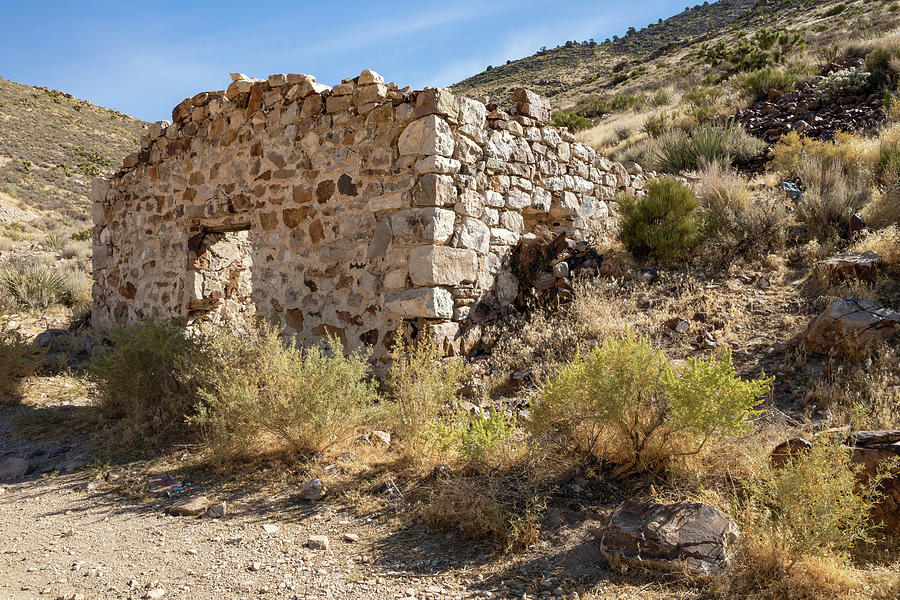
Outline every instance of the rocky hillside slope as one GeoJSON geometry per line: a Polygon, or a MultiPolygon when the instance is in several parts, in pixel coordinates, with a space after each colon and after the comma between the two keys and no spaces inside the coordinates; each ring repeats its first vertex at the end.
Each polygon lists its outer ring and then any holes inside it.
{"type": "Polygon", "coordinates": [[[54,213],[71,219],[86,214],[87,198],[91,180],[97,176],[110,174],[121,164],[122,158],[139,146],[139,140],[148,126],[144,122],[116,111],[100,107],[62,92],[41,87],[34,87],[0,79],[0,221],[10,222],[21,216],[54,213]]]}
{"type": "Polygon", "coordinates": [[[721,0],[691,7],[679,14],[640,29],[630,29],[626,35],[603,41],[572,41],[502,65],[491,67],[452,86],[456,93],[505,97],[510,89],[524,85],[552,98],[556,107],[567,107],[586,95],[653,89],[672,84],[672,77],[680,77],[685,69],[690,69],[700,45],[744,38],[758,30],[784,27],[805,32],[811,46],[827,46],[831,41],[868,34],[877,34],[896,26],[900,15],[897,4],[887,0],[855,0],[847,2],[814,2],[806,0],[721,0]]]}

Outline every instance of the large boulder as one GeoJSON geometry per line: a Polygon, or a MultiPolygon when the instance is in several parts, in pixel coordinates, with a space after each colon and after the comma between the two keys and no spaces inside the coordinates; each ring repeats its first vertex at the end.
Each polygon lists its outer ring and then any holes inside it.
{"type": "Polygon", "coordinates": [[[831,283],[843,280],[858,280],[872,283],[876,281],[882,258],[874,250],[861,253],[851,253],[838,255],[818,262],[817,266],[831,283]]]}
{"type": "Polygon", "coordinates": [[[726,514],[712,506],[698,502],[686,501],[668,505],[629,499],[617,508],[601,538],[600,549],[605,558],[611,562],[617,560],[669,571],[680,571],[698,575],[712,575],[720,573],[729,565],[739,547],[740,533],[735,522],[726,514]]]}
{"type": "Polygon", "coordinates": [[[838,300],[831,304],[824,312],[811,322],[806,331],[801,337],[801,342],[809,351],[823,354],[833,350],[855,352],[875,341],[891,341],[897,336],[900,313],[882,307],[873,301],[852,297],[845,300],[838,300]]]}

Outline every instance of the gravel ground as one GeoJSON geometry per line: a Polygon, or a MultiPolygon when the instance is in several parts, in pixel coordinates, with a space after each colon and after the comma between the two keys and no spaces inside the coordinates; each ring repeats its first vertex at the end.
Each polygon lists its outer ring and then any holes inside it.
{"type": "MultiPolygon", "coordinates": [[[[446,534],[433,534],[420,524],[399,522],[388,516],[358,516],[344,506],[326,501],[297,503],[287,492],[245,493],[209,490],[199,483],[169,497],[164,494],[123,494],[122,478],[147,483],[146,463],[119,465],[113,469],[93,463],[78,441],[87,437],[77,431],[47,437],[18,435],[22,423],[39,417],[50,423],[62,423],[81,406],[54,400],[58,390],[46,387],[41,406],[0,407],[0,460],[16,456],[29,461],[27,474],[0,483],[0,597],[4,600],[59,598],[67,600],[164,598],[205,599],[420,598],[572,598],[575,588],[565,584],[573,562],[592,563],[582,551],[554,555],[555,543],[538,544],[543,548],[512,558],[488,556],[446,534]],[[227,502],[228,513],[221,519],[170,516],[166,509],[199,493],[227,502]],[[328,536],[328,550],[310,549],[307,542],[312,535],[328,536]],[[103,479],[110,471],[121,476],[115,485],[103,479]]],[[[62,378],[42,378],[43,386],[67,386],[62,378]]]]}

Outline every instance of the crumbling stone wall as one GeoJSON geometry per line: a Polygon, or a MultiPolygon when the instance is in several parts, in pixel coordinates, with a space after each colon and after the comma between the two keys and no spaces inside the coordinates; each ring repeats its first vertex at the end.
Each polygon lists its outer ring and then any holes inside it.
{"type": "Polygon", "coordinates": [[[487,314],[516,300],[519,284],[509,264],[514,247],[539,226],[580,237],[608,226],[608,204],[618,190],[640,190],[643,181],[551,125],[548,101],[522,88],[513,93],[516,114],[435,88],[416,91],[386,83],[370,70],[331,89],[302,74],[274,75],[261,81],[236,74],[226,92],[204,92],[182,102],[173,110],[173,123],[154,123],[139,152],[127,157],[120,172],[93,185],[94,251],[93,322],[97,327],[113,327],[145,318],[173,318],[185,323],[206,320],[242,327],[252,318],[274,318],[306,344],[337,334],[350,350],[364,343],[374,347],[376,357],[385,356],[392,332],[401,326],[430,327],[451,353],[471,350],[487,314]]]}

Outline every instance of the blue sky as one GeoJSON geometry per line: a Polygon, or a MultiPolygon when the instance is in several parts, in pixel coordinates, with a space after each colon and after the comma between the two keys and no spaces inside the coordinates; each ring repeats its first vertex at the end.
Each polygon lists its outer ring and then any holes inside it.
{"type": "Polygon", "coordinates": [[[0,77],[27,84],[48,86],[149,121],[170,118],[172,106],[196,92],[226,88],[231,70],[259,77],[282,72],[310,73],[332,85],[369,67],[402,86],[449,85],[484,69],[569,40],[603,39],[678,13],[685,8],[685,0],[599,1],[506,0],[484,1],[323,1],[267,2],[263,0],[150,2],[101,0],[39,1],[5,1],[0,9],[4,35],[0,37],[0,77]]]}

